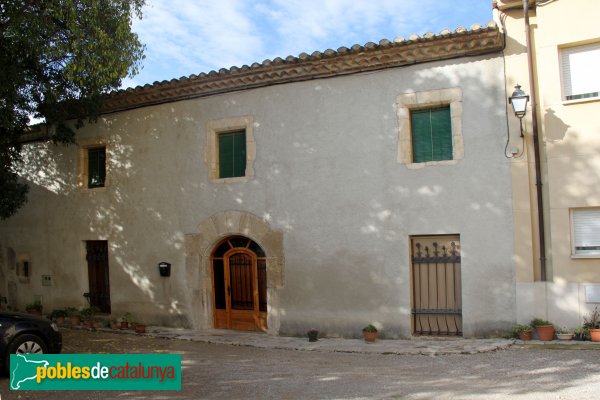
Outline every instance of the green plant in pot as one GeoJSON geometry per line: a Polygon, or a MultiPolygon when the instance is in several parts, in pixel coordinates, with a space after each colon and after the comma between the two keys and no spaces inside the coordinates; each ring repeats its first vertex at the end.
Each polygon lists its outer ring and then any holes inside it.
{"type": "Polygon", "coordinates": [[[370,343],[374,342],[377,338],[378,334],[378,330],[377,329],[374,325],[370,324],[365,327],[362,330],[363,335],[365,342],[370,343]]]}
{"type": "Polygon", "coordinates": [[[560,340],[572,340],[574,335],[574,334],[573,330],[564,326],[556,330],[556,337],[560,340]]]}
{"type": "Polygon", "coordinates": [[[34,302],[26,305],[25,308],[27,313],[38,315],[42,315],[42,313],[43,307],[41,302],[37,301],[34,302]]]}
{"type": "Polygon", "coordinates": [[[64,310],[69,318],[71,325],[79,325],[81,321],[81,316],[80,312],[77,308],[73,307],[68,307],[64,310]]]}
{"type": "Polygon", "coordinates": [[[531,325],[527,325],[517,324],[515,325],[514,325],[512,330],[513,336],[518,338],[521,340],[531,340],[532,338],[532,329],[531,325]]]}
{"type": "Polygon", "coordinates": [[[68,316],[66,311],[62,309],[54,309],[50,314],[50,319],[54,321],[58,324],[63,324],[66,317],[68,316]]]}
{"type": "Polygon", "coordinates": [[[600,342],[600,314],[596,306],[593,311],[590,313],[589,317],[584,317],[584,326],[587,330],[591,341],[596,342],[600,342]]]}
{"type": "Polygon", "coordinates": [[[129,327],[129,321],[130,321],[132,317],[131,313],[127,312],[123,314],[123,315],[120,319],[120,324],[121,329],[128,329],[129,327]]]}
{"type": "Polygon", "coordinates": [[[540,341],[553,341],[555,334],[555,329],[553,325],[549,321],[538,318],[536,318],[531,321],[531,324],[534,328],[540,341]]]}
{"type": "Polygon", "coordinates": [[[97,307],[92,306],[82,310],[80,314],[83,320],[84,320],[84,324],[89,327],[93,327],[93,319],[96,314],[98,311],[97,307]]]}
{"type": "Polygon", "coordinates": [[[590,340],[589,335],[588,328],[584,326],[580,326],[574,329],[574,340],[581,341],[583,341],[590,340]]]}
{"type": "Polygon", "coordinates": [[[312,328],[307,331],[307,335],[309,339],[309,342],[315,342],[318,340],[318,336],[319,332],[317,329],[313,328],[312,328]]]}

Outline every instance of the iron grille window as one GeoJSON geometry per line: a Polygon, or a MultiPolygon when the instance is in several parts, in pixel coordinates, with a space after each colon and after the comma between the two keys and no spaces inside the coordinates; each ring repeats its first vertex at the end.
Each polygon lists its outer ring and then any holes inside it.
{"type": "Polygon", "coordinates": [[[246,164],[246,134],[245,129],[241,131],[229,132],[219,134],[218,138],[219,146],[219,177],[222,178],[238,177],[245,176],[246,164]]]}
{"type": "Polygon", "coordinates": [[[411,123],[413,150],[413,162],[418,163],[432,161],[449,160],[453,159],[451,121],[450,106],[447,107],[423,110],[417,110],[411,111],[411,123]]]}
{"type": "Polygon", "coordinates": [[[106,175],[106,147],[100,148],[94,148],[88,149],[88,187],[91,188],[104,187],[105,183],[106,175]]]}

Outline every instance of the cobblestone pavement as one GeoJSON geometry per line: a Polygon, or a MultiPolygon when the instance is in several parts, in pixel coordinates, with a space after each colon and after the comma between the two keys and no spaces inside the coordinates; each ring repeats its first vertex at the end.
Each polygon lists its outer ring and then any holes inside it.
{"type": "Polygon", "coordinates": [[[431,399],[596,399],[600,390],[600,346],[590,343],[563,344],[555,341],[547,344],[518,342],[502,340],[384,340],[368,345],[359,340],[325,339],[312,344],[303,338],[283,338],[254,333],[219,331],[198,332],[150,328],[155,332],[142,336],[130,334],[64,329],[64,353],[162,353],[169,352],[182,354],[183,390],[178,392],[140,392],[82,391],[40,392],[8,391],[8,377],[0,379],[0,399],[67,399],[306,399],[431,399]]]}

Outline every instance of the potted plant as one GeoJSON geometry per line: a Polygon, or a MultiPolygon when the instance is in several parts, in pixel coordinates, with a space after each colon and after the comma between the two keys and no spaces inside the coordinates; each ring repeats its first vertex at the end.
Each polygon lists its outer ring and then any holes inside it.
{"type": "Polygon", "coordinates": [[[138,333],[145,333],[146,331],[146,325],[144,324],[135,322],[134,324],[133,322],[135,332],[138,333]]]}
{"type": "Polygon", "coordinates": [[[72,307],[68,307],[64,310],[69,318],[71,325],[79,325],[81,322],[81,318],[80,311],[76,308],[72,307]]]}
{"type": "Polygon", "coordinates": [[[584,317],[584,327],[588,330],[591,341],[596,342],[600,342],[600,314],[598,310],[596,306],[590,314],[589,318],[584,317]]]}
{"type": "Polygon", "coordinates": [[[110,322],[110,327],[112,330],[116,330],[120,327],[119,326],[118,320],[113,318],[114,319],[110,319],[109,324],[110,322]]]}
{"type": "Polygon", "coordinates": [[[63,325],[67,316],[67,314],[65,310],[59,309],[57,309],[52,311],[50,315],[50,319],[54,321],[59,325],[63,325]]]}
{"type": "Polygon", "coordinates": [[[553,325],[549,321],[538,318],[536,318],[530,323],[535,329],[540,341],[550,341],[554,339],[555,329],[553,325]]]}
{"type": "Polygon", "coordinates": [[[309,342],[316,342],[318,339],[318,335],[319,331],[314,328],[312,328],[307,331],[307,335],[309,339],[309,342]]]}
{"type": "Polygon", "coordinates": [[[43,306],[42,306],[41,302],[37,301],[34,302],[26,305],[25,308],[27,313],[37,315],[42,315],[43,306]]]}
{"type": "Polygon", "coordinates": [[[580,326],[574,329],[574,340],[579,341],[584,341],[589,340],[589,334],[588,329],[584,326],[580,326]]]}
{"type": "Polygon", "coordinates": [[[378,330],[377,329],[374,325],[370,324],[365,327],[362,330],[363,335],[365,342],[370,343],[374,342],[377,338],[378,334],[378,330]]]}
{"type": "Polygon", "coordinates": [[[525,341],[526,340],[531,340],[532,338],[532,329],[530,325],[526,325],[518,324],[514,326],[512,332],[513,332],[513,336],[525,341]]]}
{"type": "Polygon", "coordinates": [[[564,327],[562,327],[556,331],[556,337],[560,340],[572,340],[574,335],[574,334],[573,330],[571,330],[563,326],[564,327]]]}
{"type": "Polygon", "coordinates": [[[80,314],[82,319],[84,320],[84,325],[90,328],[94,328],[94,317],[98,310],[96,307],[92,306],[82,310],[80,314]]]}
{"type": "Polygon", "coordinates": [[[121,317],[120,328],[123,329],[128,329],[129,327],[129,321],[131,318],[131,314],[128,312],[127,312],[121,317]]]}

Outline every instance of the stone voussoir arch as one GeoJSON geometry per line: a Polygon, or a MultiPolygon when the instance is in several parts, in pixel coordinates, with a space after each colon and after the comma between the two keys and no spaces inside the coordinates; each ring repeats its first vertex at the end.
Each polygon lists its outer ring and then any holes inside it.
{"type": "Polygon", "coordinates": [[[270,333],[277,333],[279,329],[279,313],[274,312],[278,307],[278,290],[284,286],[284,269],[283,232],[272,228],[267,221],[251,213],[242,211],[223,211],[212,215],[201,222],[198,226],[196,234],[187,235],[186,255],[189,262],[190,271],[199,267],[200,277],[202,281],[204,319],[198,327],[211,327],[212,321],[212,295],[212,286],[210,266],[210,258],[215,246],[223,239],[229,236],[240,235],[253,240],[262,247],[266,255],[268,310],[267,320],[270,333]]]}

